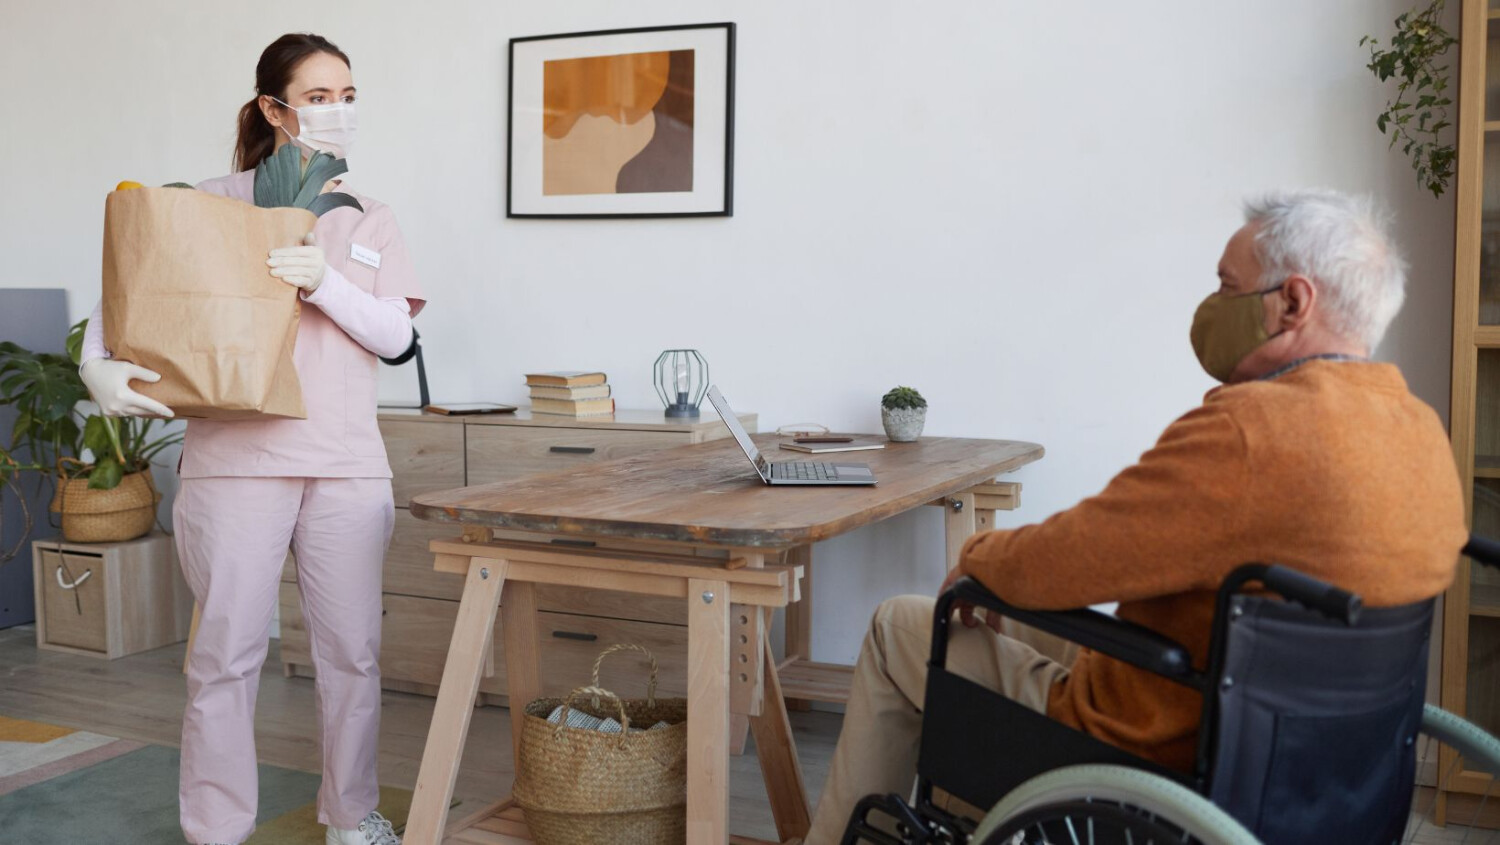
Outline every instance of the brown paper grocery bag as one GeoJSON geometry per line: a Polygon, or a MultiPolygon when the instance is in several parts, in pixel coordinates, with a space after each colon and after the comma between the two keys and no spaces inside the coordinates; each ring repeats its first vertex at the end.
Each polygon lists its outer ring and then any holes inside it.
{"type": "Polygon", "coordinates": [[[184,188],[142,188],[111,193],[106,203],[103,261],[103,307],[105,340],[114,357],[151,369],[163,377],[157,384],[133,383],[133,388],[171,408],[178,417],[225,420],[267,417],[305,418],[306,413],[293,359],[300,309],[297,289],[269,275],[266,260],[270,249],[300,245],[317,220],[311,212],[294,208],[260,208],[244,202],[184,188]]]}

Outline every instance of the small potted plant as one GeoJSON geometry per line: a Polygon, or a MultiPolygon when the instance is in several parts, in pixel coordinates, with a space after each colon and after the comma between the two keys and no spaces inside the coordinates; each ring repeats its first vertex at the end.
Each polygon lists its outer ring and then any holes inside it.
{"type": "Polygon", "coordinates": [[[898,386],[885,394],[881,400],[883,425],[889,439],[894,442],[915,442],[920,436],[924,426],[927,403],[918,391],[910,387],[898,386]]]}
{"type": "Polygon", "coordinates": [[[128,540],[148,533],[156,520],[156,507],[161,498],[150,476],[150,462],[160,452],[183,439],[174,431],[152,437],[152,420],[81,414],[76,406],[90,397],[77,372],[86,320],[73,327],[67,341],[68,354],[36,353],[9,342],[0,343],[0,405],[12,405],[19,411],[8,445],[0,445],[0,485],[13,485],[21,472],[34,472],[55,482],[51,510],[61,514],[63,535],[69,542],[110,542],[128,540]]]}

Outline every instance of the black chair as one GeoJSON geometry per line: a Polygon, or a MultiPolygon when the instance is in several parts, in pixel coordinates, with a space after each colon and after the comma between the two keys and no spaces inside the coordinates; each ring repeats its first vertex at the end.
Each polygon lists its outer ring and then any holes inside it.
{"type": "MultiPolygon", "coordinates": [[[[1184,647],[1149,629],[1090,610],[1039,612],[1013,607],[967,578],[937,601],[914,804],[894,795],[866,797],[855,809],[843,840],[845,844],[1086,842],[1361,843],[1399,842],[1410,811],[1419,732],[1460,748],[1473,765],[1500,772],[1500,741],[1456,717],[1423,704],[1433,601],[1392,608],[1364,609],[1359,597],[1284,567],[1249,564],[1234,571],[1218,591],[1208,666],[1196,669],[1184,647]],[[1194,771],[1178,773],[1066,727],[945,669],[954,605],[970,602],[1202,692],[1203,710],[1194,771]],[[989,812],[981,824],[961,817],[934,802],[935,788],[989,812]],[[1243,591],[1251,583],[1264,589],[1253,594],[1243,591]]],[[[1473,536],[1463,553],[1485,565],[1500,565],[1500,543],[1473,536]]]]}

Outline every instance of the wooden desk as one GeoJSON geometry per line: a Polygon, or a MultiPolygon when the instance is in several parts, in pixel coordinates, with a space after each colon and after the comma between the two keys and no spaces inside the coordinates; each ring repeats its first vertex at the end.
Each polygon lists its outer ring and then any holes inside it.
{"type": "MultiPolygon", "coordinates": [[[[767,632],[770,610],[797,602],[803,569],[785,553],[924,505],[939,503],[946,507],[949,560],[979,524],[978,510],[1011,506],[1015,485],[995,484],[994,477],[1042,457],[1040,445],[1008,441],[930,438],[848,456],[871,465],[880,483],[874,487],[769,487],[761,484],[733,442],[722,441],[662,451],[506,482],[418,495],[410,505],[418,518],[464,526],[462,540],[432,542],[436,571],[463,573],[466,580],[404,839],[410,845],[530,842],[524,823],[507,798],[443,827],[497,611],[501,614],[514,738],[521,736],[522,705],[539,696],[536,584],[565,585],[678,598],[688,604],[688,728],[687,838],[690,845],[728,843],[728,762],[731,712],[749,717],[780,840],[805,836],[811,816],[767,632]],[[642,552],[602,550],[492,539],[494,529],[642,544],[642,552]]],[[[774,448],[774,436],[756,437],[763,449],[774,448]]]]}

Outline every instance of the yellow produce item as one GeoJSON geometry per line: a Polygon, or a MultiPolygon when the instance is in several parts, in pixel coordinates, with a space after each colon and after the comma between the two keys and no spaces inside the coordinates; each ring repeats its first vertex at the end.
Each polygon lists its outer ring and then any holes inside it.
{"type": "Polygon", "coordinates": [[[142,188],[145,186],[141,183],[127,180],[128,181],[122,181],[117,185],[115,190],[118,191],[142,188]]]}

